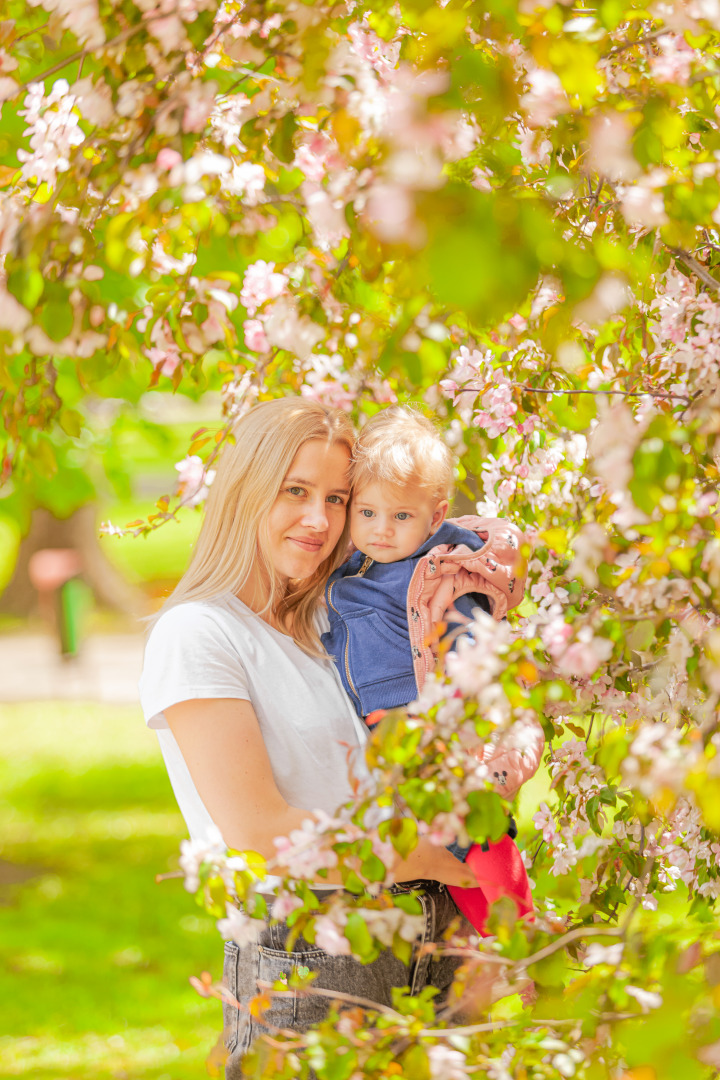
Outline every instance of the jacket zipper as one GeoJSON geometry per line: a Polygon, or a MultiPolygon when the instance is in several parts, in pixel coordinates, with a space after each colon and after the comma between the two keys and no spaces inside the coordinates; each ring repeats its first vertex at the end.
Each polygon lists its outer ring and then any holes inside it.
{"type": "MultiPolygon", "coordinates": [[[[344,654],[344,663],[347,681],[355,697],[360,703],[360,698],[355,687],[350,674],[349,661],[349,635],[346,630],[346,638],[344,654]]],[[[371,557],[366,556],[357,574],[352,576],[362,576],[366,573],[373,561],[371,557]]],[[[339,616],[341,614],[332,602],[332,592],[335,582],[332,582],[329,588],[327,597],[328,603],[339,616]]]]}

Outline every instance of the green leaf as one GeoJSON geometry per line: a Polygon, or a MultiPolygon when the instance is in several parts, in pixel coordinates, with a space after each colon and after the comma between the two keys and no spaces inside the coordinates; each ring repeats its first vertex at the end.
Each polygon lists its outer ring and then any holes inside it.
{"type": "Polygon", "coordinates": [[[383,881],[386,875],[386,868],[378,856],[373,853],[361,863],[361,869],[362,873],[367,880],[374,882],[383,881]]]}
{"type": "Polygon", "coordinates": [[[465,825],[468,833],[473,840],[480,844],[488,840],[495,842],[502,838],[507,832],[508,826],[508,818],[499,795],[490,791],[476,791],[470,793],[467,798],[468,803],[471,809],[466,818],[465,825]]]}
{"type": "Polygon", "coordinates": [[[354,955],[364,963],[372,962],[379,954],[380,948],[375,944],[361,913],[357,911],[350,911],[344,930],[345,936],[350,944],[354,955]]]}
{"type": "Polygon", "coordinates": [[[404,860],[417,845],[417,824],[414,819],[407,817],[389,821],[386,828],[381,828],[381,839],[389,838],[394,848],[404,860]]]}
{"type": "Polygon", "coordinates": [[[7,281],[8,291],[22,304],[31,311],[35,308],[42,295],[44,284],[42,275],[35,269],[17,268],[10,272],[7,281]]]}
{"type": "Polygon", "coordinates": [[[293,137],[298,126],[294,112],[290,111],[285,113],[281,120],[276,126],[275,130],[270,140],[270,148],[278,159],[287,164],[293,160],[294,154],[293,137]]]}
{"type": "Polygon", "coordinates": [[[43,306],[40,320],[44,330],[53,341],[60,341],[67,337],[73,326],[73,312],[68,298],[67,302],[63,303],[55,301],[47,303],[43,306]]]}
{"type": "Polygon", "coordinates": [[[423,910],[421,902],[417,896],[410,893],[399,893],[392,896],[393,906],[397,907],[411,915],[421,915],[423,910]]]}
{"type": "Polygon", "coordinates": [[[59,423],[64,432],[71,437],[75,438],[79,438],[83,428],[84,418],[80,413],[72,409],[63,409],[58,416],[59,423]]]}
{"type": "Polygon", "coordinates": [[[637,651],[646,651],[652,643],[655,637],[655,625],[653,621],[649,619],[645,619],[635,623],[627,637],[628,646],[637,651]]]}

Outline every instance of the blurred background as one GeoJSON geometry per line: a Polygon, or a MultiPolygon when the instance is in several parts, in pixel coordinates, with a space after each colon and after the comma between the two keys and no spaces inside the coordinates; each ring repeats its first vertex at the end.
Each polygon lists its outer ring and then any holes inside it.
{"type": "Polygon", "coordinates": [[[199,998],[187,978],[207,970],[219,978],[223,946],[212,920],[197,908],[176,877],[156,883],[156,876],[177,869],[180,840],[186,835],[154,737],[144,726],[136,696],[144,638],[143,617],[155,611],[182,572],[200,523],[200,510],[190,508],[146,537],[99,535],[99,525],[108,520],[121,527],[152,514],[159,498],[174,491],[193,433],[206,423],[218,428],[219,397],[211,392],[192,396],[149,393],[142,395],[131,415],[121,401],[98,400],[95,421],[81,451],[60,445],[52,447],[57,465],[0,501],[0,1001],[0,1077],[31,1076],[36,1080],[179,1080],[207,1075],[205,1061],[220,1031],[219,1005],[199,998]]]}

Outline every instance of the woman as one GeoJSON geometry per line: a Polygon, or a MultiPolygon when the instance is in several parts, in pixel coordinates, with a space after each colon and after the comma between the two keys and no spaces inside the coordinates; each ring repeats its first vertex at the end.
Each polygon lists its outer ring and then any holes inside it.
{"type": "MultiPolygon", "coordinates": [[[[326,579],[342,559],[347,543],[348,468],[355,434],[345,414],[302,399],[283,399],[256,405],[236,425],[235,444],[225,449],[207,502],[205,519],[187,571],[158,618],[148,641],[140,695],[148,724],[157,730],[174,791],[193,839],[203,839],[214,822],[230,848],[256,850],[268,858],[275,856],[274,837],[286,836],[317,809],[331,814],[352,796],[347,764],[348,748],[361,748],[365,733],[318,638],[328,625],[318,607],[326,579]]],[[[300,938],[290,954],[283,949],[288,930],[285,923],[264,929],[257,945],[226,944],[225,981],[241,1004],[257,994],[257,981],[274,981],[298,962],[320,972],[314,985],[391,1004],[391,986],[409,984],[415,993],[428,983],[446,991],[459,960],[448,958],[432,963],[426,953],[407,967],[388,950],[367,967],[346,956],[333,957],[300,938]]],[[[424,882],[425,941],[438,940],[457,913],[444,886],[468,884],[467,870],[451,854],[424,841],[393,869],[396,882],[424,882]]],[[[276,998],[264,1017],[270,1025],[302,1029],[321,1017],[328,1004],[322,997],[288,998],[276,998]]],[[[261,1029],[246,1011],[226,1006],[227,1080],[240,1076],[240,1059],[261,1029]]]]}

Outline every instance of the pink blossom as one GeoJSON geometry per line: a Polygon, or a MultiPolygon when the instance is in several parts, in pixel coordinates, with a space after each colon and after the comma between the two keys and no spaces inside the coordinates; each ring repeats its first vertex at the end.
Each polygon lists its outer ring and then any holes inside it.
{"type": "Polygon", "coordinates": [[[345,216],[345,204],[343,199],[333,199],[326,189],[319,184],[305,180],[302,185],[302,191],[307,210],[307,215],[313,230],[318,246],[325,251],[336,247],[344,237],[348,236],[350,231],[345,216]]]}
{"type": "Polygon", "coordinates": [[[342,409],[346,411],[351,411],[357,398],[357,393],[352,391],[340,382],[335,380],[320,381],[312,385],[305,383],[301,388],[302,396],[328,406],[342,409]]]}
{"type": "Polygon", "coordinates": [[[589,161],[598,174],[614,181],[625,181],[632,180],[640,174],[640,167],[632,151],[633,128],[626,114],[615,111],[606,111],[595,117],[590,128],[589,161]]]}
{"type": "Polygon", "coordinates": [[[532,127],[542,127],[546,125],[555,117],[569,108],[569,102],[560,80],[556,73],[547,69],[537,68],[528,73],[527,80],[529,89],[521,100],[521,106],[525,112],[528,120],[528,124],[532,127]]]}
{"type": "Polygon", "coordinates": [[[532,819],[536,829],[542,832],[543,839],[549,844],[552,844],[555,837],[555,822],[552,812],[544,801],[540,803],[540,808],[532,819]]]}
{"type": "Polygon", "coordinates": [[[361,23],[357,22],[348,25],[348,36],[357,55],[369,64],[378,72],[385,75],[389,74],[395,67],[398,61],[401,44],[399,40],[387,42],[361,23]]]}
{"type": "MultiPolygon", "coordinates": [[[[227,854],[227,847],[217,827],[213,825],[208,828],[207,835],[201,839],[188,839],[181,841],[180,847],[181,853],[179,863],[185,877],[185,888],[190,892],[195,892],[199,887],[199,871],[204,862],[217,867],[225,862],[227,854]]],[[[113,535],[122,535],[122,530],[118,531],[111,527],[113,535]]]]}
{"type": "Polygon", "coordinates": [[[495,438],[507,431],[511,424],[512,419],[518,408],[517,404],[512,400],[513,390],[509,380],[502,372],[495,370],[493,374],[493,380],[496,385],[487,390],[481,398],[482,409],[476,413],[474,418],[478,426],[485,428],[490,439],[495,438]]]}
{"type": "Polygon", "coordinates": [[[303,902],[299,897],[289,894],[279,894],[273,903],[270,912],[272,918],[284,922],[293,911],[303,906],[303,902]]]}
{"type": "Polygon", "coordinates": [[[296,152],[293,164],[294,167],[300,169],[308,180],[318,182],[324,178],[326,170],[324,161],[320,155],[315,152],[310,146],[302,145],[296,152]]]}
{"type": "MultiPolygon", "coordinates": [[[[350,943],[343,933],[337,921],[329,915],[321,915],[315,921],[315,940],[317,945],[331,955],[351,955],[351,947],[350,943]]],[[[336,918],[340,916],[341,912],[336,912],[336,918]]]]}
{"type": "Polygon", "coordinates": [[[668,220],[665,208],[662,192],[652,189],[649,184],[643,183],[625,189],[621,198],[622,213],[629,224],[652,228],[666,224],[668,220]]]}
{"type": "Polygon", "coordinates": [[[99,529],[100,533],[104,535],[121,537],[125,535],[126,530],[120,527],[115,526],[111,521],[101,523],[99,529]]]}
{"type": "Polygon", "coordinates": [[[593,649],[591,645],[579,642],[574,642],[565,651],[556,662],[559,671],[567,675],[583,678],[592,676],[600,665],[600,659],[593,649]]]}
{"type": "Polygon", "coordinates": [[[170,378],[182,362],[178,346],[173,344],[163,348],[153,347],[146,350],[147,355],[154,367],[159,367],[160,373],[170,378]]]}
{"type": "Polygon", "coordinates": [[[377,183],[372,188],[366,204],[365,212],[369,223],[374,232],[383,239],[393,242],[406,239],[412,225],[414,205],[409,192],[401,184],[377,183]]]}
{"type": "Polygon", "coordinates": [[[685,86],[689,81],[692,63],[696,54],[681,35],[665,34],[658,38],[657,43],[661,50],[660,54],[650,58],[649,67],[653,78],[660,83],[672,83],[676,85],[685,86]]]}
{"type": "Polygon", "coordinates": [[[259,935],[265,924],[262,920],[251,918],[243,911],[228,903],[226,907],[227,917],[217,921],[217,928],[224,940],[233,940],[241,948],[257,942],[259,935]]]}
{"type": "Polygon", "coordinates": [[[663,1002],[663,998],[659,993],[650,991],[631,985],[626,985],[624,988],[626,993],[637,1001],[644,1013],[648,1012],[651,1009],[659,1008],[663,1002]]]}
{"type": "Polygon", "coordinates": [[[548,166],[551,159],[552,144],[542,133],[520,124],[518,128],[518,138],[516,142],[524,164],[530,166],[548,166]]]}
{"type": "Polygon", "coordinates": [[[156,167],[167,172],[183,161],[182,156],[178,151],[168,147],[163,147],[158,153],[156,160],[156,167]]]}
{"type": "Polygon", "coordinates": [[[10,331],[14,333],[21,333],[30,324],[32,317],[29,311],[10,293],[6,289],[4,282],[0,282],[0,329],[10,331]]]}
{"type": "Polygon", "coordinates": [[[484,192],[488,192],[492,191],[491,178],[491,173],[487,169],[480,167],[476,167],[473,171],[472,186],[478,190],[484,192]]]}
{"type": "Polygon", "coordinates": [[[206,470],[201,458],[196,455],[190,455],[174,466],[178,473],[178,493],[182,495],[184,505],[195,506],[204,501],[208,493],[208,489],[215,477],[215,470],[206,470]]]}
{"type": "Polygon", "coordinates": [[[261,321],[257,319],[248,319],[243,322],[243,328],[245,343],[248,349],[253,352],[264,353],[269,351],[270,347],[266,337],[264,327],[261,321]]]}
{"type": "Polygon", "coordinates": [[[275,264],[259,260],[247,267],[244,277],[240,299],[250,315],[254,315],[258,307],[267,301],[278,297],[285,291],[288,281],[286,274],[279,272],[275,272],[275,264]]]}
{"type": "Polygon", "coordinates": [[[264,322],[266,337],[271,346],[287,350],[304,362],[308,362],[313,349],[324,336],[323,329],[311,318],[298,312],[295,297],[284,295],[275,300],[264,313],[264,322]]]}
{"type": "Polygon", "coordinates": [[[223,189],[231,194],[241,196],[248,207],[257,205],[264,190],[266,178],[265,171],[261,165],[245,161],[233,165],[231,173],[223,179],[223,189]]]}
{"type": "Polygon", "coordinates": [[[465,1054],[459,1050],[453,1049],[444,1043],[437,1043],[427,1047],[427,1053],[432,1080],[468,1080],[467,1060],[465,1054]]]}

